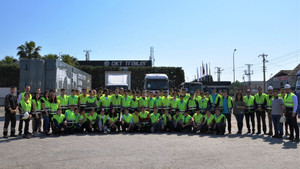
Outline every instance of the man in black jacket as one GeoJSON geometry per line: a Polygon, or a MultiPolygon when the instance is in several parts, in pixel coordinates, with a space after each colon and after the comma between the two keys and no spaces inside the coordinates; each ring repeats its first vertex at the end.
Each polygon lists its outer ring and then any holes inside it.
{"type": "Polygon", "coordinates": [[[18,100],[16,94],[16,87],[12,86],[11,88],[10,86],[10,94],[8,94],[5,98],[5,119],[4,128],[3,132],[4,138],[8,138],[7,133],[8,135],[8,128],[10,121],[11,123],[11,133],[10,137],[16,137],[15,132],[16,118],[16,114],[18,107],[18,100]]]}

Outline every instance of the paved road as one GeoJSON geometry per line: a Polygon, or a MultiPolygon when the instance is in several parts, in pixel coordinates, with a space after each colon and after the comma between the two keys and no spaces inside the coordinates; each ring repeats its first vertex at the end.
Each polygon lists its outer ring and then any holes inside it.
{"type": "MultiPolygon", "coordinates": [[[[186,168],[268,168],[300,168],[300,153],[299,144],[284,140],[273,139],[268,136],[251,134],[216,136],[207,135],[175,133],[169,134],[163,134],[131,134],[77,135],[57,137],[37,137],[30,139],[12,138],[6,139],[0,138],[0,168],[83,168],[186,168]]],[[[3,129],[3,109],[0,108],[0,132],[2,135],[3,129]]],[[[237,131],[235,119],[233,120],[233,133],[237,131]]]]}

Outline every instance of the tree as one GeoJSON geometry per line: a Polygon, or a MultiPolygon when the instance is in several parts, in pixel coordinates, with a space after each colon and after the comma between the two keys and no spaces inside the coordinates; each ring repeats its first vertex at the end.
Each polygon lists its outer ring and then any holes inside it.
{"type": "Polygon", "coordinates": [[[45,55],[41,58],[44,59],[58,59],[59,58],[58,55],[54,54],[49,54],[45,55]]]}
{"type": "Polygon", "coordinates": [[[11,56],[7,56],[2,60],[0,62],[2,64],[12,64],[16,62],[18,60],[11,56]]]}
{"type": "Polygon", "coordinates": [[[68,64],[72,66],[76,66],[79,65],[79,64],[77,60],[78,59],[74,57],[67,54],[63,54],[65,55],[61,55],[61,58],[63,62],[68,64]]]}
{"type": "Polygon", "coordinates": [[[36,46],[35,42],[33,41],[28,42],[26,41],[24,45],[22,45],[17,48],[18,52],[17,54],[21,60],[21,58],[27,58],[29,59],[34,58],[38,59],[36,58],[41,58],[41,55],[39,53],[41,49],[41,46],[36,46]]]}
{"type": "Polygon", "coordinates": [[[242,84],[238,81],[231,83],[230,88],[229,86],[230,90],[229,93],[230,95],[234,95],[236,91],[237,91],[241,90],[242,84]]]}

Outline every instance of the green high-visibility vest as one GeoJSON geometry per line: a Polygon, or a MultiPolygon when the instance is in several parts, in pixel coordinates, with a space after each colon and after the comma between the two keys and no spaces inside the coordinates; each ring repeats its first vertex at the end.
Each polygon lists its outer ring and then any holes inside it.
{"type": "Polygon", "coordinates": [[[182,120],[183,116],[184,115],[180,114],[177,116],[176,114],[174,115],[173,116],[173,120],[176,122],[178,122],[182,120]]]}
{"type": "Polygon", "coordinates": [[[190,97],[190,95],[188,94],[186,94],[183,99],[186,103],[190,97]]]}
{"type": "Polygon", "coordinates": [[[145,113],[141,112],[139,113],[139,117],[143,119],[148,117],[149,113],[148,111],[143,112],[145,113]]]}
{"type": "Polygon", "coordinates": [[[222,117],[224,121],[222,122],[227,122],[226,121],[226,119],[225,115],[221,114],[219,116],[215,115],[215,122],[217,123],[221,123],[222,121],[221,122],[222,119],[222,117]]]}
{"type": "Polygon", "coordinates": [[[141,108],[143,106],[148,107],[148,100],[145,96],[145,98],[141,97],[139,100],[139,104],[141,108]]]}
{"type": "Polygon", "coordinates": [[[31,112],[32,104],[32,103],[29,99],[27,103],[25,100],[21,100],[20,102],[21,106],[21,110],[22,109],[24,113],[26,112],[30,113],[31,112]]]}
{"type": "Polygon", "coordinates": [[[199,113],[198,115],[196,112],[193,116],[194,120],[196,123],[200,123],[202,118],[203,118],[203,115],[199,113]]]}
{"type": "Polygon", "coordinates": [[[210,115],[209,119],[205,113],[204,118],[204,124],[206,121],[207,125],[210,125],[213,121],[215,119],[214,115],[210,114],[210,115]]]}
{"type": "Polygon", "coordinates": [[[256,102],[258,105],[262,105],[263,104],[265,99],[266,99],[266,94],[263,93],[259,96],[258,92],[257,94],[255,94],[254,98],[256,102]]]}
{"type": "Polygon", "coordinates": [[[57,102],[57,103],[52,102],[54,103],[50,103],[50,109],[53,111],[57,111],[59,107],[60,102],[59,101],[58,99],[57,102]]]}
{"type": "Polygon", "coordinates": [[[115,94],[111,96],[112,104],[114,106],[121,106],[121,102],[122,96],[120,95],[116,96],[115,94]]]}
{"type": "Polygon", "coordinates": [[[272,106],[272,100],[274,99],[274,95],[273,97],[272,95],[270,99],[270,95],[266,95],[267,105],[267,109],[269,109],[270,110],[272,106]]]}
{"type": "Polygon", "coordinates": [[[132,115],[133,123],[138,123],[139,121],[139,113],[138,115],[134,114],[132,115]]]}
{"type": "Polygon", "coordinates": [[[130,114],[127,115],[125,114],[124,113],[123,118],[125,123],[130,124],[132,120],[132,115],[130,114]]]}
{"type": "Polygon", "coordinates": [[[171,118],[172,119],[171,115],[169,113],[168,115],[164,114],[163,113],[162,117],[164,125],[168,124],[167,123],[167,118],[171,118]]]}
{"type": "Polygon", "coordinates": [[[79,96],[80,100],[80,104],[86,104],[87,100],[87,98],[90,96],[86,94],[87,95],[80,94],[79,96]]]}
{"type": "Polygon", "coordinates": [[[178,105],[178,100],[176,99],[172,99],[171,102],[171,108],[174,109],[172,110],[177,109],[178,105]]]}
{"type": "MultiPolygon", "coordinates": [[[[85,115],[78,114],[80,115],[76,116],[76,121],[77,123],[84,119],[84,117],[85,115]]],[[[86,117],[85,120],[83,122],[84,124],[87,120],[87,119],[86,117]]]]}
{"type": "Polygon", "coordinates": [[[180,112],[184,112],[186,109],[186,102],[185,101],[181,101],[179,100],[177,104],[178,106],[178,110],[179,108],[180,112]]]}
{"type": "Polygon", "coordinates": [[[109,116],[111,122],[113,123],[118,120],[119,116],[118,112],[116,115],[118,116],[113,117],[109,116]]]}
{"type": "Polygon", "coordinates": [[[95,97],[90,98],[92,97],[88,97],[86,101],[86,103],[91,103],[89,104],[95,103],[96,105],[96,102],[97,98],[95,97]]]}
{"type": "Polygon", "coordinates": [[[57,98],[60,102],[61,106],[65,106],[64,107],[68,105],[68,97],[69,96],[65,95],[63,97],[60,95],[58,96],[57,97],[57,98]]]}
{"type": "Polygon", "coordinates": [[[198,106],[201,110],[205,110],[208,106],[208,103],[209,99],[207,98],[201,98],[198,102],[198,106]]]}
{"type": "Polygon", "coordinates": [[[160,97],[157,98],[157,97],[154,98],[155,102],[155,106],[159,107],[162,106],[162,98],[160,97]]]}
{"type": "MultiPolygon", "coordinates": [[[[27,92],[24,92],[22,93],[21,94],[22,97],[21,100],[25,100],[25,93],[27,92]]],[[[31,101],[32,100],[32,96],[29,92],[29,96],[28,100],[31,101]]]]}
{"type": "Polygon", "coordinates": [[[244,96],[244,98],[245,104],[248,110],[254,109],[254,96],[252,96],[250,95],[248,99],[248,96],[244,96]]]}
{"type": "Polygon", "coordinates": [[[87,113],[85,114],[87,119],[89,120],[91,124],[95,124],[97,118],[97,114],[95,111],[93,115],[90,114],[92,113],[87,113]]]}
{"type": "Polygon", "coordinates": [[[189,115],[185,116],[185,114],[182,118],[183,124],[187,124],[191,121],[189,120],[192,120],[192,117],[189,115]]]}
{"type": "Polygon", "coordinates": [[[97,96],[96,100],[97,104],[97,108],[100,108],[101,102],[101,96],[99,99],[97,96]]]}
{"type": "Polygon", "coordinates": [[[196,106],[196,100],[194,99],[188,99],[188,104],[189,110],[190,110],[196,109],[197,104],[196,106]]]}
{"type": "Polygon", "coordinates": [[[73,97],[71,94],[68,98],[68,101],[69,105],[77,105],[78,103],[78,96],[76,95],[73,97]]]}
{"type": "Polygon", "coordinates": [[[163,107],[170,107],[171,103],[171,100],[167,97],[168,98],[164,97],[162,100],[163,107]]]}
{"type": "Polygon", "coordinates": [[[50,109],[50,105],[51,105],[49,101],[49,100],[44,97],[43,97],[40,99],[44,101],[44,104],[46,109],[50,109]]]}
{"type": "Polygon", "coordinates": [[[156,123],[159,118],[160,118],[160,114],[156,113],[157,114],[152,113],[150,114],[151,122],[152,123],[156,123]]]}
{"type": "Polygon", "coordinates": [[[209,99],[212,105],[214,106],[218,101],[218,100],[222,98],[223,97],[219,94],[218,93],[216,97],[214,101],[212,95],[209,95],[209,99]]]}
{"type": "Polygon", "coordinates": [[[283,100],[284,98],[286,95],[287,94],[282,95],[281,93],[277,95],[279,96],[278,97],[282,98],[283,100]]]}
{"type": "Polygon", "coordinates": [[[131,105],[131,98],[127,96],[126,98],[125,95],[122,99],[122,107],[127,108],[129,108],[131,105]]]}
{"type": "Polygon", "coordinates": [[[53,114],[52,121],[54,121],[54,118],[56,120],[58,124],[64,123],[63,122],[65,118],[65,115],[61,114],[60,116],[56,114],[54,116],[53,114]]]}
{"type": "Polygon", "coordinates": [[[41,100],[37,100],[33,99],[32,102],[36,111],[41,111],[41,100]]]}
{"type": "Polygon", "coordinates": [[[74,120],[72,121],[76,120],[76,117],[74,112],[70,110],[66,110],[65,114],[66,120],[74,120]]]}
{"type": "MultiPolygon", "coordinates": [[[[152,97],[148,97],[149,108],[152,109],[154,108],[155,103],[155,99],[152,97]]],[[[147,105],[147,107],[148,107],[148,106],[147,105]]]]}
{"type": "Polygon", "coordinates": [[[138,108],[139,104],[139,103],[138,99],[132,99],[131,102],[131,108],[138,108]]]}
{"type": "MultiPolygon", "coordinates": [[[[232,107],[232,98],[233,97],[229,96],[227,98],[227,103],[228,109],[231,109],[232,107]]],[[[222,97],[220,98],[219,107],[223,108],[223,98],[222,97]]]]}
{"type": "Polygon", "coordinates": [[[102,121],[102,125],[105,125],[106,124],[108,115],[104,115],[103,118],[101,114],[99,114],[98,117],[98,119],[102,121]]]}
{"type": "Polygon", "coordinates": [[[284,105],[288,108],[293,108],[294,107],[294,103],[292,99],[292,97],[296,94],[293,93],[289,93],[291,94],[285,95],[284,100],[284,105]]]}
{"type": "Polygon", "coordinates": [[[101,98],[101,102],[103,107],[110,107],[111,103],[111,97],[109,96],[102,96],[101,98]]]}

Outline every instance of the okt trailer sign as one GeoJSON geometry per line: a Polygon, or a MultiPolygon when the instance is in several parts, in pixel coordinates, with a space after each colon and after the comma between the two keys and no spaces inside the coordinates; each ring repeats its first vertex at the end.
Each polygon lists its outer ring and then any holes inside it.
{"type": "Polygon", "coordinates": [[[152,61],[148,60],[139,60],[135,61],[129,60],[110,60],[106,61],[78,61],[80,65],[100,66],[113,67],[144,67],[146,66],[151,67],[152,65],[152,61]]]}

